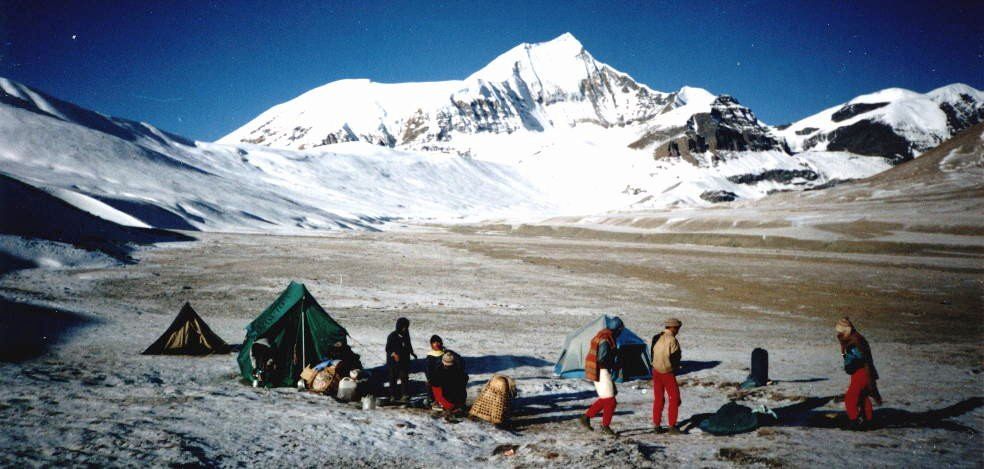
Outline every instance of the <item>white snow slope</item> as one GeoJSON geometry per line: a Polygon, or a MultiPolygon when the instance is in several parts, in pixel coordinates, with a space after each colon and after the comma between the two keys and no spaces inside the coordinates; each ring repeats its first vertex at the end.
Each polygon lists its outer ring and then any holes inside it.
{"type": "MultiPolygon", "coordinates": [[[[300,152],[247,145],[232,146],[188,141],[161,131],[149,125],[107,117],[43,95],[11,81],[0,78],[0,170],[85,211],[122,225],[186,229],[273,232],[354,228],[370,229],[391,217],[446,220],[502,213],[520,217],[526,211],[541,211],[540,196],[511,169],[501,165],[455,156],[388,149],[359,142],[335,146],[329,151],[300,152]]],[[[38,207],[38,216],[44,216],[44,207],[38,207]]]]}

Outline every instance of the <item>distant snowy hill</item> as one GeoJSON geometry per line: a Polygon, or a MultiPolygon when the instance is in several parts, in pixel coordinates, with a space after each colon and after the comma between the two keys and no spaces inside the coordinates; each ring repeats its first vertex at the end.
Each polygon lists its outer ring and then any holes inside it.
{"type": "MultiPolygon", "coordinates": [[[[469,216],[507,214],[520,216],[527,211],[539,212],[542,198],[511,169],[500,165],[447,155],[426,155],[410,151],[394,150],[356,142],[310,153],[246,145],[234,146],[195,142],[163,132],[148,124],[107,117],[51,97],[12,81],[0,78],[0,171],[11,179],[47,194],[28,214],[39,219],[47,217],[55,200],[120,226],[219,231],[288,232],[316,229],[373,229],[393,217],[449,220],[469,216]]],[[[5,197],[0,208],[4,215],[0,232],[18,234],[12,215],[20,198],[5,197]]]]}
{"type": "Polygon", "coordinates": [[[965,84],[952,84],[924,94],[898,88],[892,88],[857,97],[846,103],[829,108],[819,113],[796,122],[778,132],[789,144],[794,151],[818,150],[846,151],[858,154],[885,156],[896,162],[908,160],[936,146],[965,129],[984,121],[984,93],[965,84]]]}

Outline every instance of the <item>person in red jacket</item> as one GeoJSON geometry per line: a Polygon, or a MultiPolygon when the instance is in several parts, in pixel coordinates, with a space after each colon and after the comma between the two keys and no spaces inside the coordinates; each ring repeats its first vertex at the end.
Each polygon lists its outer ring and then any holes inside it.
{"type": "Polygon", "coordinates": [[[599,412],[603,412],[601,431],[608,436],[617,436],[610,426],[617,404],[615,397],[618,393],[613,380],[617,372],[617,368],[619,361],[616,340],[624,328],[621,318],[615,317],[609,326],[597,333],[591,341],[585,363],[585,377],[594,382],[598,398],[579,419],[579,424],[591,431],[590,419],[596,416],[599,412]]]}
{"type": "Polygon", "coordinates": [[[880,406],[882,401],[877,385],[878,374],[874,365],[870,347],[867,341],[857,330],[849,318],[845,317],[838,321],[835,327],[844,363],[845,372],[851,376],[850,384],[845,394],[844,402],[851,429],[862,430],[869,428],[873,417],[872,399],[880,406]]]}

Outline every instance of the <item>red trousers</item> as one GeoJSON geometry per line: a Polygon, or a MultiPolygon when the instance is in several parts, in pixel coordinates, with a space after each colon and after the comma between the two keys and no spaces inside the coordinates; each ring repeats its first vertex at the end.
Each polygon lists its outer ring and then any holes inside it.
{"type": "Polygon", "coordinates": [[[612,398],[599,398],[590,406],[586,413],[587,418],[594,418],[599,412],[603,411],[602,425],[606,427],[610,425],[616,408],[617,402],[613,396],[612,398]]]}
{"type": "Polygon", "coordinates": [[[855,421],[858,417],[859,411],[863,406],[864,415],[866,420],[871,421],[873,417],[873,412],[872,403],[867,390],[870,383],[870,377],[867,368],[862,368],[852,373],[850,384],[846,392],[844,401],[847,414],[850,421],[855,421]]]}
{"type": "Polygon", "coordinates": [[[456,406],[444,397],[442,388],[435,386],[431,386],[431,390],[433,394],[435,400],[443,409],[448,410],[454,410],[456,406]]]}
{"type": "Polygon", "coordinates": [[[659,426],[661,422],[662,414],[664,403],[664,392],[669,398],[667,413],[669,426],[676,426],[678,417],[678,411],[681,401],[678,385],[674,373],[663,373],[653,370],[653,391],[654,397],[652,419],[654,425],[659,426]]]}

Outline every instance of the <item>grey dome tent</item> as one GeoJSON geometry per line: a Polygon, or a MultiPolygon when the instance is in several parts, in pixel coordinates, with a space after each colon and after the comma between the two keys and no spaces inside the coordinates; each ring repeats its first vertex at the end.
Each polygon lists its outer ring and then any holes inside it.
{"type": "MultiPolygon", "coordinates": [[[[562,378],[584,378],[584,364],[592,338],[603,328],[607,327],[613,323],[614,317],[603,315],[568,335],[565,341],[564,348],[554,368],[554,374],[562,378]]],[[[622,371],[616,378],[617,382],[651,378],[651,360],[649,354],[649,348],[644,340],[627,328],[624,329],[616,340],[616,345],[620,352],[622,371]]]]}

